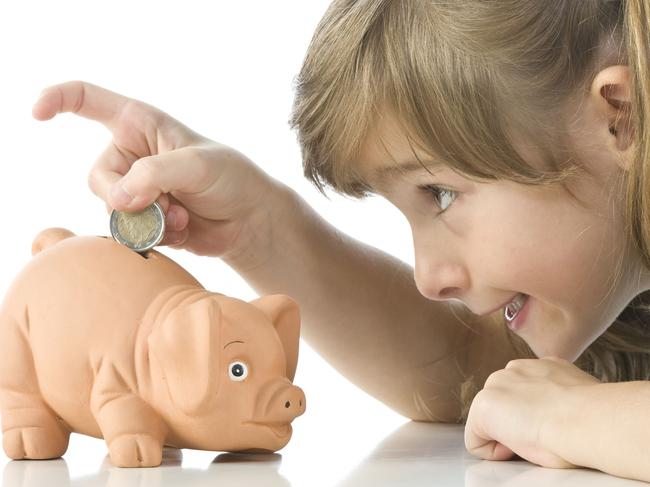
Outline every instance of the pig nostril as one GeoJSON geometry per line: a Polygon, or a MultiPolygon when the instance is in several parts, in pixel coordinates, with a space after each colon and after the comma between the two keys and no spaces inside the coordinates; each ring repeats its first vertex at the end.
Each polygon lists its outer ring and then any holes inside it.
{"type": "Polygon", "coordinates": [[[290,407],[290,403],[288,400],[285,404],[285,408],[289,408],[290,407]]]}
{"type": "Polygon", "coordinates": [[[302,406],[302,402],[300,399],[299,404],[301,406],[302,406]]]}

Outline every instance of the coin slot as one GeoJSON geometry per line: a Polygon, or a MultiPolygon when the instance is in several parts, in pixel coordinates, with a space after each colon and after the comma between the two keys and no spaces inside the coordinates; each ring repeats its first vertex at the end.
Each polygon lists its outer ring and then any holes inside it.
{"type": "MultiPolygon", "coordinates": [[[[136,253],[142,257],[146,259],[149,259],[150,255],[149,256],[150,251],[146,251],[142,253],[138,252],[134,252],[136,253]]],[[[111,239],[111,237],[105,236],[98,236],[96,237],[107,239],[111,239]]]]}

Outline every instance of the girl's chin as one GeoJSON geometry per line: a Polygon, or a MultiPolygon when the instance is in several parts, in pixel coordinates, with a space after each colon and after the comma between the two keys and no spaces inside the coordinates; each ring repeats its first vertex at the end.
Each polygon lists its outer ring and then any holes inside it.
{"type": "Polygon", "coordinates": [[[550,357],[554,357],[562,359],[572,363],[581,355],[582,351],[577,351],[574,349],[570,349],[566,347],[558,347],[557,344],[549,344],[539,347],[532,344],[527,341],[528,345],[535,354],[537,358],[550,357]]]}

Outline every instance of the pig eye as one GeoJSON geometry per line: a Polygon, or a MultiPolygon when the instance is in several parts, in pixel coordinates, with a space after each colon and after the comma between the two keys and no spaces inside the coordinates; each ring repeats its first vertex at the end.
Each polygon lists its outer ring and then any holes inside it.
{"type": "Polygon", "coordinates": [[[229,366],[229,375],[231,380],[236,381],[242,381],[247,377],[248,373],[248,368],[246,364],[242,362],[232,362],[229,366]]]}

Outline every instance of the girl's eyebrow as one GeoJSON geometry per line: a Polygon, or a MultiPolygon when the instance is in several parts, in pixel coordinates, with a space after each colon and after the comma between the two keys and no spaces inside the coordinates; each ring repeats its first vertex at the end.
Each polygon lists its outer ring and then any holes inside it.
{"type": "Polygon", "coordinates": [[[388,179],[394,178],[396,174],[403,175],[406,173],[415,171],[428,169],[433,175],[438,170],[444,166],[444,164],[438,161],[430,160],[424,160],[420,161],[412,160],[408,160],[396,165],[380,167],[374,171],[372,180],[375,186],[382,187],[388,179]]]}

